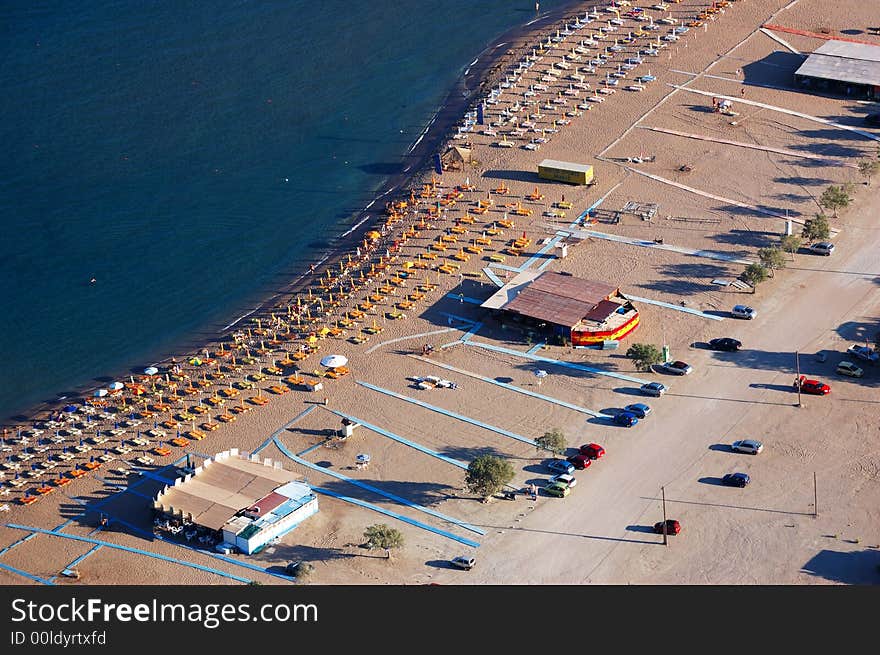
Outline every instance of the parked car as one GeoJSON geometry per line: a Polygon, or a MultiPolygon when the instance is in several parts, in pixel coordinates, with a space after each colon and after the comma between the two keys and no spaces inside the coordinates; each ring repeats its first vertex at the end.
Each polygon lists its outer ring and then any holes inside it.
{"type": "Polygon", "coordinates": [[[553,482],[544,487],[544,491],[548,494],[552,496],[563,498],[569,495],[572,487],[559,482],[553,482]]]}
{"type": "Polygon", "coordinates": [[[594,443],[580,445],[579,453],[588,457],[591,459],[597,459],[603,457],[606,451],[601,445],[594,443]]]}
{"type": "Polygon", "coordinates": [[[760,453],[763,449],[763,444],[756,440],[747,439],[735,441],[731,444],[731,449],[736,452],[746,453],[756,455],[760,453]]]}
{"type": "MultiPolygon", "coordinates": [[[[831,389],[829,385],[820,381],[811,379],[806,379],[806,377],[802,375],[799,380],[801,392],[813,395],[826,395],[830,393],[831,389]]],[[[797,381],[795,384],[795,388],[797,388],[797,381]]]]}
{"type": "Polygon", "coordinates": [[[651,382],[645,384],[640,387],[640,392],[645,395],[656,397],[660,397],[667,391],[667,387],[661,383],[657,382],[651,382]]]}
{"type": "Polygon", "coordinates": [[[582,470],[587,468],[593,463],[590,457],[584,454],[579,453],[572,456],[567,459],[567,460],[575,469],[582,470]]]}
{"type": "Polygon", "coordinates": [[[741,348],[742,344],[739,340],[728,337],[720,338],[711,339],[708,343],[710,349],[718,351],[726,351],[735,352],[741,348]]]}
{"type": "Polygon", "coordinates": [[[680,360],[666,362],[661,365],[662,370],[678,375],[689,375],[692,371],[692,366],[680,360]]]}
{"type": "MultiPolygon", "coordinates": [[[[667,535],[678,535],[681,531],[681,526],[679,520],[667,519],[665,522],[667,535]]],[[[662,521],[654,524],[653,528],[655,533],[659,534],[663,534],[664,530],[664,522],[662,521]]]]}
{"type": "Polygon", "coordinates": [[[731,315],[737,318],[749,319],[750,320],[755,318],[757,314],[756,310],[748,306],[744,305],[735,305],[731,311],[731,315]]]}
{"type": "Polygon", "coordinates": [[[866,361],[871,363],[875,363],[880,360],[880,356],[872,347],[855,344],[848,348],[846,352],[863,361],[866,361]]]}
{"type": "Polygon", "coordinates": [[[558,459],[554,459],[546,463],[546,468],[555,473],[563,473],[570,474],[574,472],[574,466],[570,463],[564,460],[558,459]]]}
{"type": "Polygon", "coordinates": [[[851,362],[847,361],[841,361],[836,368],[836,372],[841,375],[857,378],[862,378],[864,373],[863,369],[851,362]]]}
{"type": "Polygon", "coordinates": [[[549,483],[559,483],[564,484],[570,487],[576,486],[577,482],[576,478],[570,474],[558,474],[550,478],[549,483]]]}
{"type": "Polygon", "coordinates": [[[727,474],[722,477],[722,484],[726,486],[744,487],[750,482],[750,478],[746,473],[736,472],[738,473],[727,474]]]}
{"type": "Polygon", "coordinates": [[[461,556],[457,556],[450,560],[450,564],[455,567],[465,570],[471,570],[475,565],[476,561],[474,557],[461,556]]]}
{"type": "Polygon", "coordinates": [[[635,426],[638,422],[638,418],[633,414],[627,411],[616,413],[613,418],[613,422],[617,425],[627,427],[631,427],[635,426]]]}
{"type": "Polygon", "coordinates": [[[831,255],[835,248],[834,244],[830,242],[818,242],[810,245],[808,248],[810,252],[822,255],[829,256],[831,255]]]}
{"type": "Polygon", "coordinates": [[[648,414],[650,414],[652,410],[651,407],[646,404],[642,403],[636,403],[628,405],[623,409],[628,412],[634,414],[637,418],[642,419],[646,418],[648,414]]]}

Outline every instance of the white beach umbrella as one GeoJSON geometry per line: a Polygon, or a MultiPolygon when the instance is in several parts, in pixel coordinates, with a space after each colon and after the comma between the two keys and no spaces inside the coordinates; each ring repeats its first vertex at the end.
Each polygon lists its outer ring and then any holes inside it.
{"type": "Polygon", "coordinates": [[[153,366],[151,366],[144,369],[144,374],[150,376],[155,375],[159,372],[157,368],[153,366]]]}
{"type": "Polygon", "coordinates": [[[345,366],[348,362],[347,358],[341,355],[328,355],[321,359],[320,362],[321,365],[330,368],[335,368],[345,366]]]}
{"type": "Polygon", "coordinates": [[[102,389],[98,389],[93,393],[93,397],[100,398],[106,396],[108,393],[107,389],[100,388],[102,389]]]}
{"type": "Polygon", "coordinates": [[[108,385],[108,388],[115,391],[120,390],[124,388],[124,384],[120,382],[116,381],[114,381],[108,385]]]}

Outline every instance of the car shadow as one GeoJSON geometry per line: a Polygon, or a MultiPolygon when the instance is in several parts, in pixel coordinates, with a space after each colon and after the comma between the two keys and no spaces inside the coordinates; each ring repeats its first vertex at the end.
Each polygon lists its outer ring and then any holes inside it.
{"type": "Polygon", "coordinates": [[[620,387],[612,389],[614,392],[632,396],[637,396],[642,398],[646,398],[650,397],[642,393],[638,388],[632,387],[620,387]]]}
{"type": "Polygon", "coordinates": [[[450,561],[446,560],[430,560],[425,562],[425,565],[435,568],[442,569],[457,569],[458,567],[453,566],[450,561]]]}
{"type": "Polygon", "coordinates": [[[522,470],[529,473],[537,474],[541,474],[549,476],[556,474],[548,469],[542,464],[535,463],[524,466],[522,470]]]}
{"type": "Polygon", "coordinates": [[[703,477],[698,479],[699,483],[718,486],[724,486],[722,482],[722,478],[714,477],[703,477]]]}
{"type": "Polygon", "coordinates": [[[609,417],[590,417],[586,422],[594,425],[607,426],[617,426],[613,419],[609,417]]]}
{"type": "Polygon", "coordinates": [[[627,531],[637,532],[644,533],[654,533],[653,526],[637,525],[629,525],[625,527],[627,531]]]}
{"type": "Polygon", "coordinates": [[[729,444],[713,444],[708,447],[708,449],[714,451],[731,453],[735,452],[729,444]]]}
{"type": "Polygon", "coordinates": [[[771,390],[791,392],[795,392],[796,391],[793,385],[766,384],[762,383],[753,383],[748,386],[751,388],[771,390]]]}

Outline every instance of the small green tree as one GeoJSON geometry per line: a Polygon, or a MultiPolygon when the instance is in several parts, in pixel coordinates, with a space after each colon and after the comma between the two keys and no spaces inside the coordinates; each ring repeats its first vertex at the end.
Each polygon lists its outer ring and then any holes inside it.
{"type": "Polygon", "coordinates": [[[663,356],[660,350],[652,344],[635,343],[626,351],[626,356],[634,360],[637,369],[641,371],[649,371],[653,365],[663,362],[663,356]]]}
{"type": "Polygon", "coordinates": [[[768,276],[768,271],[762,264],[754,263],[747,266],[741,276],[742,279],[752,287],[752,292],[753,294],[758,284],[766,280],[768,276]]]}
{"type": "Polygon", "coordinates": [[[543,434],[535,439],[536,448],[547,450],[555,454],[561,454],[565,452],[566,447],[566,440],[563,431],[559,428],[555,428],[543,434]]]}
{"type": "Polygon", "coordinates": [[[830,225],[827,216],[821,213],[815,215],[814,219],[807,219],[803,227],[802,234],[803,238],[810,242],[822,241],[830,237],[830,225]]]}
{"type": "Polygon", "coordinates": [[[819,204],[824,208],[832,210],[834,218],[837,218],[839,209],[843,209],[849,205],[852,200],[849,192],[850,188],[845,184],[841,186],[831,185],[822,193],[819,199],[819,204]]]}
{"type": "Polygon", "coordinates": [[[858,170],[866,178],[866,185],[870,185],[871,179],[880,169],[880,161],[867,159],[863,159],[858,164],[858,170]]]}
{"type": "Polygon", "coordinates": [[[780,247],[785,251],[790,253],[792,261],[794,260],[794,253],[798,251],[802,244],[802,237],[793,234],[783,236],[780,242],[780,247]]]}
{"type": "Polygon", "coordinates": [[[487,498],[497,493],[514,478],[514,471],[512,465],[505,459],[487,454],[478,456],[469,464],[465,479],[466,486],[471,492],[487,498]]]}
{"type": "Polygon", "coordinates": [[[386,553],[386,558],[390,558],[391,550],[402,547],[404,543],[404,538],[402,533],[396,529],[385,524],[373,524],[364,531],[367,546],[370,550],[379,549],[384,549],[386,553]]]}
{"type": "Polygon", "coordinates": [[[762,266],[769,271],[771,278],[774,274],[773,271],[785,268],[786,264],[783,252],[780,248],[776,247],[758,249],[757,253],[762,266]]]}

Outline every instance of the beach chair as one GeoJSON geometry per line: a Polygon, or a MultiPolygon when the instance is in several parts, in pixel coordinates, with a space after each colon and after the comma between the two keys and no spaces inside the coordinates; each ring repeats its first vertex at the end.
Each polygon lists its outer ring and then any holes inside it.
{"type": "Polygon", "coordinates": [[[354,335],[348,340],[353,343],[358,344],[362,344],[368,341],[369,337],[365,335],[354,335]]]}
{"type": "Polygon", "coordinates": [[[470,255],[464,252],[464,250],[460,250],[451,256],[452,258],[458,261],[468,262],[470,258],[470,255]]]}
{"type": "Polygon", "coordinates": [[[455,234],[462,235],[467,233],[467,228],[460,226],[456,226],[449,228],[451,232],[455,234]]]}
{"type": "Polygon", "coordinates": [[[236,415],[232,414],[227,410],[226,412],[217,416],[218,420],[219,420],[225,423],[229,423],[236,420],[236,415]]]}
{"type": "Polygon", "coordinates": [[[443,243],[455,243],[459,240],[455,235],[451,234],[447,234],[445,235],[441,235],[438,239],[443,243]]]}
{"type": "Polygon", "coordinates": [[[464,248],[465,252],[473,254],[482,254],[483,250],[483,248],[479,246],[475,245],[471,245],[473,246],[468,246],[464,248]]]}
{"type": "Polygon", "coordinates": [[[173,451],[169,448],[164,446],[155,447],[151,452],[156,455],[162,457],[170,455],[173,451]]]}
{"type": "MultiPolygon", "coordinates": [[[[393,310],[386,313],[387,317],[392,320],[397,320],[401,319],[406,318],[406,314],[398,310],[393,310]]],[[[380,330],[381,332],[381,327],[380,330]]]]}
{"type": "MultiPolygon", "coordinates": [[[[189,445],[189,441],[182,437],[176,437],[168,441],[173,445],[179,447],[185,447],[189,445]]],[[[193,432],[194,430],[188,431],[193,432]]]]}
{"type": "Polygon", "coordinates": [[[398,309],[407,311],[413,308],[413,303],[410,301],[402,301],[397,303],[396,303],[395,307],[399,308],[398,309]]]}
{"type": "Polygon", "coordinates": [[[199,425],[201,428],[209,432],[216,431],[220,427],[218,423],[207,421],[199,425]]]}
{"type": "Polygon", "coordinates": [[[505,257],[503,255],[497,254],[492,254],[488,256],[488,260],[498,263],[502,263],[505,261],[505,257]]]}

